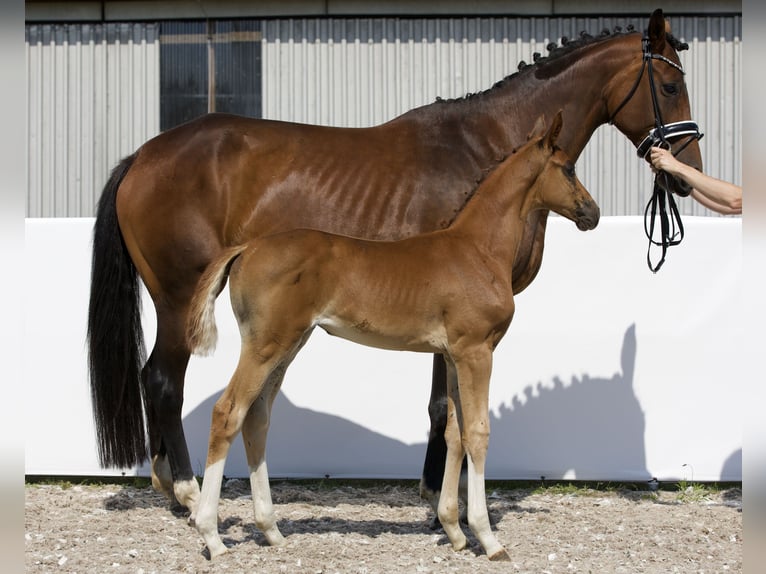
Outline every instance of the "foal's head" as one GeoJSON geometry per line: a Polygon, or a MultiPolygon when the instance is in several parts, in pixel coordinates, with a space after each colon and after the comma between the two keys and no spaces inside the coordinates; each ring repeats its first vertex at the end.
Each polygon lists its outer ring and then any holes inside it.
{"type": "Polygon", "coordinates": [[[594,200],[575,174],[574,165],[566,153],[555,145],[562,126],[562,113],[559,111],[543,135],[533,136],[527,146],[520,151],[530,154],[530,165],[539,162],[540,170],[536,179],[529,191],[531,203],[533,207],[551,210],[573,221],[580,230],[590,230],[597,226],[600,216],[600,209],[594,200]]]}

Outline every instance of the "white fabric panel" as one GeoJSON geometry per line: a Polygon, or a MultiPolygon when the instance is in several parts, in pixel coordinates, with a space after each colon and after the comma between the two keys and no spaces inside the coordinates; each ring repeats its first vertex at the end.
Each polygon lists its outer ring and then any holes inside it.
{"type": "MultiPolygon", "coordinates": [[[[742,402],[756,380],[744,377],[741,361],[743,311],[739,295],[742,284],[741,219],[685,217],[686,238],[680,246],[672,248],[661,272],[652,275],[645,263],[646,242],[640,217],[604,217],[596,231],[581,234],[570,222],[554,216],[549,223],[543,267],[534,283],[517,298],[516,317],[496,353],[491,389],[492,432],[486,477],[497,479],[534,479],[641,480],[646,479],[741,480],[742,402]]],[[[425,449],[431,356],[369,349],[316,332],[289,370],[275,410],[268,446],[269,469],[273,477],[420,477],[425,449]]],[[[27,474],[82,475],[115,475],[122,471],[98,467],[87,380],[85,334],[89,284],[92,219],[27,219],[26,226],[24,366],[27,426],[25,469],[27,474]]],[[[217,314],[220,339],[214,358],[192,358],[187,375],[184,422],[195,472],[203,473],[211,408],[233,371],[239,352],[239,337],[225,291],[218,299],[217,314]]],[[[226,476],[248,476],[245,455],[239,438],[227,461],[226,476]]],[[[156,327],[150,298],[143,298],[146,345],[151,348],[156,327]]],[[[148,467],[125,470],[127,474],[148,475],[148,467]]]]}

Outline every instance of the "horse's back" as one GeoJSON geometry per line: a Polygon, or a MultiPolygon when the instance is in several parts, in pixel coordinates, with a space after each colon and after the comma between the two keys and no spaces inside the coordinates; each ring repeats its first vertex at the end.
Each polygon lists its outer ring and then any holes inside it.
{"type": "Polygon", "coordinates": [[[447,226],[472,192],[484,166],[478,166],[457,144],[424,129],[416,113],[370,128],[337,128],[211,113],[160,134],[142,146],[117,195],[117,212],[125,241],[151,291],[159,291],[161,284],[195,284],[194,278],[224,246],[240,243],[253,237],[299,227],[316,228],[349,235],[385,239],[400,237],[447,226]],[[178,273],[187,274],[189,281],[178,281],[178,273]]]}

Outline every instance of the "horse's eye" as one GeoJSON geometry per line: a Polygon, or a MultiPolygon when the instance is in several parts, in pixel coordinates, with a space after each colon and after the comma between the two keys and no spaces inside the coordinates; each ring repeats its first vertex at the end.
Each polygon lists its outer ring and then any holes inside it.
{"type": "Polygon", "coordinates": [[[677,84],[673,83],[666,83],[662,85],[662,91],[664,95],[669,96],[674,96],[678,94],[679,90],[677,84]]]}

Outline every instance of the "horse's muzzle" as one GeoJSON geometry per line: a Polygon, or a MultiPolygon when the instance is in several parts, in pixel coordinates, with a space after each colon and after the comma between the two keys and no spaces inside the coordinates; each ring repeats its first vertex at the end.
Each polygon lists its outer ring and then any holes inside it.
{"type": "Polygon", "coordinates": [[[686,197],[690,195],[693,188],[686,182],[680,178],[677,178],[669,174],[665,174],[668,176],[656,178],[659,184],[666,192],[673,193],[681,197],[686,197]]]}
{"type": "Polygon", "coordinates": [[[578,206],[576,210],[576,220],[575,222],[578,229],[582,231],[592,230],[597,226],[600,218],[600,209],[595,202],[591,201],[578,206]]]}

